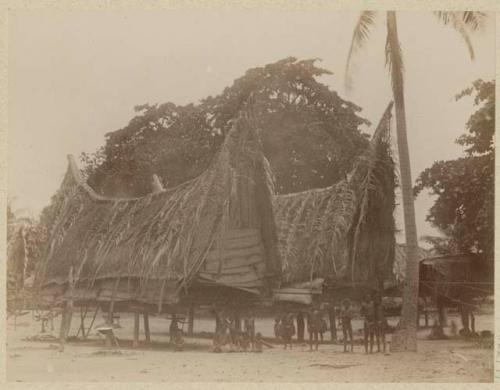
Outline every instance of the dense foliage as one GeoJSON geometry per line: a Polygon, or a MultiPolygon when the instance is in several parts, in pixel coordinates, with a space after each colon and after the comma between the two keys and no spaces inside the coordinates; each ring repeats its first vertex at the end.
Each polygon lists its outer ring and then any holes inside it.
{"type": "Polygon", "coordinates": [[[232,120],[245,104],[253,111],[260,127],[264,150],[276,178],[276,189],[280,194],[327,186],[341,179],[352,169],[355,159],[368,145],[367,136],[360,131],[360,125],[369,123],[358,115],[360,108],[354,104],[344,100],[315,78],[331,73],[314,65],[316,60],[299,61],[294,58],[287,58],[275,63],[249,70],[217,96],[204,99],[198,104],[179,106],[173,103],[151,105],[147,104],[135,107],[136,115],[125,128],[106,134],[106,145],[95,153],[82,155],[89,184],[100,193],[115,196],[141,196],[151,191],[151,176],[156,173],[166,187],[173,187],[197,176],[203,172],[217,151],[230,127],[232,120]]]}
{"type": "Polygon", "coordinates": [[[466,124],[467,133],[461,136],[456,142],[465,147],[465,156],[454,160],[437,162],[421,173],[417,180],[415,188],[415,195],[424,189],[429,189],[437,198],[426,219],[445,234],[445,238],[430,238],[438,251],[448,253],[473,252],[483,254],[485,259],[493,260],[494,238],[494,143],[493,138],[495,126],[495,81],[489,81],[477,80],[467,89],[457,95],[457,100],[467,96],[474,96],[474,103],[478,108],[471,116],[466,124]]]}

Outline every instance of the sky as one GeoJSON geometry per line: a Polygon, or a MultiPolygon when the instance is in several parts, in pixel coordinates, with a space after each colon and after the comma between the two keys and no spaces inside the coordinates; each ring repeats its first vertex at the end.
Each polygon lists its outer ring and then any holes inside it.
{"type": "MultiPolygon", "coordinates": [[[[321,77],[320,81],[363,108],[361,114],[374,124],[365,131],[371,133],[391,98],[390,83],[385,65],[385,14],[380,11],[366,47],[355,58],[353,90],[347,94],[344,89],[344,69],[353,29],[359,12],[348,11],[265,9],[230,9],[176,9],[148,11],[14,11],[9,14],[9,62],[8,195],[14,209],[22,214],[36,217],[60,185],[67,167],[67,155],[93,151],[103,144],[105,133],[122,128],[133,116],[133,107],[138,104],[171,102],[185,104],[219,93],[248,69],[289,57],[322,59],[319,65],[332,71],[333,75],[321,77]]],[[[436,161],[456,158],[462,154],[462,147],[453,143],[465,130],[465,122],[475,109],[471,97],[456,101],[453,97],[479,77],[487,80],[495,78],[495,20],[491,16],[485,29],[474,34],[475,60],[471,61],[460,34],[440,24],[430,11],[398,12],[398,30],[404,58],[408,138],[413,178],[436,161]]],[[[424,192],[415,201],[418,236],[438,234],[424,219],[434,199],[424,192]]],[[[403,229],[401,210],[398,205],[396,212],[397,228],[403,229]]],[[[398,241],[404,241],[403,234],[398,234],[398,241]]]]}

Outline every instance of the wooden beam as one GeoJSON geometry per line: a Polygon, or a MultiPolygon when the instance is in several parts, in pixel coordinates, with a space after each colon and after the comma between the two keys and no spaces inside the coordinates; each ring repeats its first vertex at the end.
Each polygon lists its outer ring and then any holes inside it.
{"type": "Polygon", "coordinates": [[[141,315],[137,312],[135,312],[134,315],[134,329],[133,348],[137,348],[139,343],[139,336],[140,318],[139,316],[141,315]]]}
{"type": "Polygon", "coordinates": [[[144,323],[144,327],[146,344],[149,345],[150,345],[150,336],[149,317],[149,313],[145,312],[143,314],[144,323]]]}

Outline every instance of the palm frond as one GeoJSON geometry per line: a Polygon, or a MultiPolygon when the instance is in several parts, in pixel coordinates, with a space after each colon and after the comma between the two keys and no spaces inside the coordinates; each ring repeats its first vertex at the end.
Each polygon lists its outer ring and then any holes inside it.
{"type": "Polygon", "coordinates": [[[351,77],[352,61],[354,54],[362,48],[368,39],[370,34],[370,30],[375,21],[376,11],[362,11],[353,32],[351,43],[349,51],[347,58],[345,72],[345,86],[346,90],[350,90],[352,87],[352,79],[351,77]]]}
{"type": "Polygon", "coordinates": [[[451,27],[459,33],[463,39],[469,52],[471,59],[474,59],[474,50],[469,33],[471,31],[475,31],[483,27],[485,22],[486,14],[481,12],[456,12],[448,11],[446,12],[440,11],[434,13],[443,24],[451,27]]]}
{"type": "Polygon", "coordinates": [[[487,19],[487,15],[485,12],[473,11],[466,11],[462,12],[452,11],[436,11],[434,13],[441,22],[445,25],[452,25],[458,21],[459,22],[472,31],[480,30],[485,26],[487,19]]]}
{"type": "Polygon", "coordinates": [[[387,14],[387,36],[385,48],[386,64],[390,73],[392,86],[395,96],[398,91],[403,91],[404,85],[404,64],[401,46],[398,38],[396,18],[394,11],[389,11],[387,14]]]}

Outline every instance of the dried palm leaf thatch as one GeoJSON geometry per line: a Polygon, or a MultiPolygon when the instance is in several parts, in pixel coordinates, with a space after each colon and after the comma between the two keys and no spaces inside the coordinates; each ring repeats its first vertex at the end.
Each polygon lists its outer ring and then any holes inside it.
{"type": "Polygon", "coordinates": [[[393,214],[395,205],[394,191],[395,185],[394,163],[391,156],[390,133],[392,102],[386,110],[373,136],[369,149],[357,162],[350,176],[329,187],[276,197],[274,202],[278,229],[278,237],[282,263],[282,286],[312,281],[319,277],[333,280],[342,284],[378,286],[379,279],[383,279],[386,268],[391,268],[394,257],[395,231],[393,214]]]}
{"type": "Polygon", "coordinates": [[[355,221],[349,233],[349,240],[351,249],[349,267],[350,279],[351,283],[363,283],[372,288],[382,289],[384,280],[392,270],[394,260],[395,242],[395,226],[393,214],[395,207],[395,191],[396,184],[395,167],[391,151],[390,131],[392,102],[387,108],[373,136],[370,147],[365,155],[359,159],[357,166],[351,179],[351,186],[356,192],[358,202],[355,221]]]}
{"type": "Polygon", "coordinates": [[[131,199],[113,199],[98,195],[81,179],[77,168],[71,156],[68,170],[57,196],[56,223],[51,233],[48,252],[37,278],[38,284],[48,300],[56,303],[68,289],[68,271],[73,267],[75,283],[72,299],[92,299],[137,301],[158,304],[178,302],[179,297],[186,294],[193,283],[232,287],[260,293],[270,290],[270,284],[280,271],[272,199],[274,191],[268,164],[262,152],[260,142],[249,118],[242,114],[234,123],[214,161],[202,175],[175,188],[157,191],[144,197],[131,199]]]}

